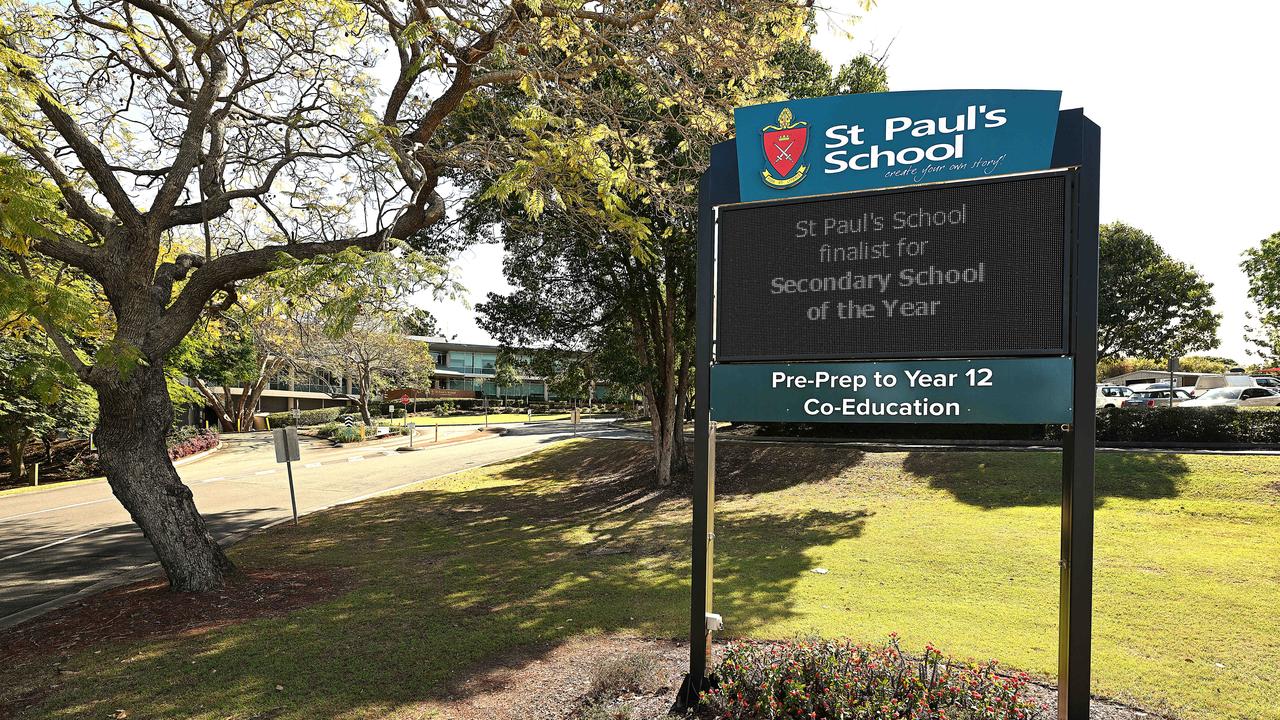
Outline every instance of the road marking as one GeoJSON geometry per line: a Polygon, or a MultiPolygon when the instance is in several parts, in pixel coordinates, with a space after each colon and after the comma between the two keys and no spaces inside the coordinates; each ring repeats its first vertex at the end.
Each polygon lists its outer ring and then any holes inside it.
{"type": "Polygon", "coordinates": [[[15,519],[71,508],[112,501],[114,497],[110,498],[88,501],[28,512],[0,518],[0,521],[15,519]]]}
{"type": "Polygon", "coordinates": [[[202,481],[202,483],[209,483],[226,480],[226,476],[218,476],[216,477],[210,478],[202,481]]]}
{"type": "Polygon", "coordinates": [[[32,553],[72,541],[106,530],[106,527],[93,530],[46,544],[41,546],[0,558],[0,562],[11,560],[32,553]]]}
{"type": "Polygon", "coordinates": [[[348,458],[348,462],[354,462],[366,460],[364,456],[353,456],[348,458]]]}
{"type": "Polygon", "coordinates": [[[320,467],[324,464],[321,462],[312,462],[304,465],[304,468],[313,468],[320,467]]]}
{"type": "Polygon", "coordinates": [[[272,474],[277,471],[274,469],[264,470],[256,471],[253,475],[258,476],[272,474]]]}

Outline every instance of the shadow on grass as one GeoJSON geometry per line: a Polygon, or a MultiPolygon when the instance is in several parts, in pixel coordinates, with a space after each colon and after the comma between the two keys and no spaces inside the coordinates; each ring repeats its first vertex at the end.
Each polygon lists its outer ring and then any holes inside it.
{"type": "MultiPolygon", "coordinates": [[[[1055,505],[1061,503],[1061,453],[1044,452],[910,452],[904,460],[903,467],[906,471],[927,480],[931,487],[949,491],[958,501],[985,508],[1055,505]]],[[[1095,506],[1101,506],[1107,497],[1151,499],[1176,497],[1190,469],[1182,457],[1170,454],[1144,453],[1105,453],[1098,456],[1096,462],[1095,506]]]]}
{"type": "MultiPolygon", "coordinates": [[[[300,528],[273,531],[236,548],[236,560],[246,566],[316,566],[348,569],[360,583],[353,592],[280,618],[255,620],[193,638],[170,638],[130,647],[83,659],[82,674],[37,710],[52,718],[64,707],[89,716],[109,714],[113,708],[137,708],[131,715],[151,717],[386,717],[398,708],[412,708],[469,693],[459,680],[516,651],[524,664],[564,639],[586,633],[633,632],[662,638],[687,634],[690,505],[686,499],[654,492],[647,478],[648,447],[629,442],[594,442],[552,449],[528,459],[476,472],[471,481],[371,500],[308,517],[300,528]]],[[[861,534],[867,514],[806,511],[780,514],[726,510],[717,516],[717,537],[726,559],[716,567],[726,589],[717,602],[732,608],[735,630],[742,632],[792,615],[791,591],[809,569],[808,550],[861,534]]],[[[735,475],[745,487],[776,487],[790,458],[786,451],[751,453],[751,468],[735,475]]],[[[820,481],[848,466],[849,458],[834,464],[810,463],[803,480],[820,481]]]]}

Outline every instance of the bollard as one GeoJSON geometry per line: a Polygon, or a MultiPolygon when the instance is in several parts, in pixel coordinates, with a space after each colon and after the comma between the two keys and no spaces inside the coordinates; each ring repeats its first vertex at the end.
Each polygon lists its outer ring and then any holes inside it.
{"type": "Polygon", "coordinates": [[[39,483],[39,474],[40,462],[36,462],[33,467],[33,485],[38,487],[39,483]]]}

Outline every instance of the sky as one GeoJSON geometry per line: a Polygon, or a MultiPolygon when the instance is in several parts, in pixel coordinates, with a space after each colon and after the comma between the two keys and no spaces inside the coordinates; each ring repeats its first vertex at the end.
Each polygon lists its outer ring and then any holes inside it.
{"type": "MultiPolygon", "coordinates": [[[[1102,2],[1083,0],[1056,4],[1016,1],[881,0],[852,27],[852,40],[823,21],[813,43],[835,67],[861,52],[884,55],[892,90],[987,88],[1063,90],[1063,108],[1081,107],[1102,129],[1101,220],[1121,220],[1151,233],[1172,256],[1197,268],[1213,285],[1218,310],[1223,316],[1218,353],[1245,363],[1244,315],[1250,308],[1240,254],[1280,228],[1280,144],[1273,136],[1280,119],[1280,100],[1274,73],[1280,66],[1280,48],[1273,36],[1280,23],[1280,3],[1102,2]]],[[[508,288],[501,278],[501,248],[483,245],[467,251],[458,261],[457,276],[474,303],[508,288]]],[[[463,341],[488,342],[465,301],[424,303],[439,317],[445,334],[463,341]]],[[[850,0],[839,0],[828,7],[859,6],[850,0]]]]}

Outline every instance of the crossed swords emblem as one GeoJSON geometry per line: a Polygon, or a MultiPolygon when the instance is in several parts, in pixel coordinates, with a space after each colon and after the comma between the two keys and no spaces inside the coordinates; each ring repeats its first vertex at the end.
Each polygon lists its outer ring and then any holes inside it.
{"type": "Polygon", "coordinates": [[[786,148],[781,147],[777,142],[773,142],[775,149],[779,150],[779,155],[775,157],[774,162],[778,162],[784,159],[787,160],[794,160],[789,152],[789,151],[794,144],[794,140],[786,146],[786,148]]]}

